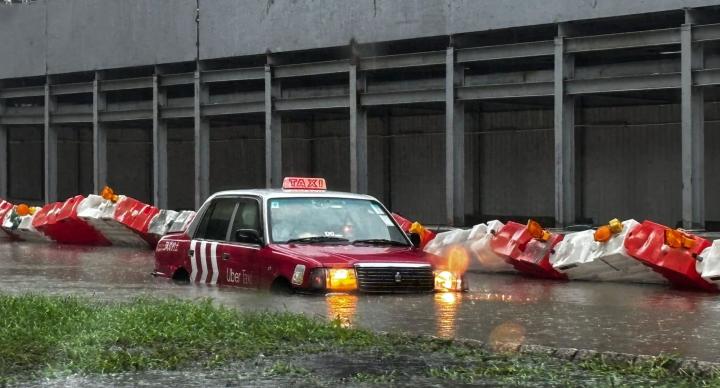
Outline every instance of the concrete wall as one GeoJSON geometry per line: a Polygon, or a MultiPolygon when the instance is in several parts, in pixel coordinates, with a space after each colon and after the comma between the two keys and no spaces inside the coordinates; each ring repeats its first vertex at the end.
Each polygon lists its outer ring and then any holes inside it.
{"type": "Polygon", "coordinates": [[[16,127],[10,126],[8,132],[8,200],[12,202],[25,202],[38,205],[44,203],[43,180],[44,161],[43,128],[35,126],[16,127]]]}
{"type": "Polygon", "coordinates": [[[107,184],[116,191],[147,203],[152,203],[152,133],[149,128],[126,125],[125,126],[109,128],[107,134],[107,165],[108,171],[107,184]]]}
{"type": "Polygon", "coordinates": [[[0,5],[0,58],[2,58],[2,66],[0,66],[0,79],[5,78],[44,75],[46,71],[46,49],[47,45],[46,24],[46,8],[44,2],[38,2],[23,6],[16,6],[0,5]]]}
{"type": "Polygon", "coordinates": [[[204,59],[256,54],[347,45],[353,39],[361,43],[377,42],[533,25],[661,11],[719,4],[717,0],[535,0],[540,6],[534,7],[532,12],[526,12],[528,0],[314,0],[310,1],[278,0],[199,0],[200,9],[199,28],[196,23],[196,0],[134,0],[112,1],[76,0],[39,0],[31,5],[19,6],[0,6],[0,58],[4,58],[0,78],[42,75],[46,69],[51,73],[62,73],[196,60],[198,32],[200,58],[204,59]]]}
{"type": "Polygon", "coordinates": [[[719,4],[710,0],[535,0],[532,13],[526,11],[533,1],[522,0],[333,0],[294,1],[290,0],[246,0],[240,5],[236,0],[200,0],[200,59],[258,54],[268,51],[277,52],[347,45],[353,39],[360,43],[366,43],[462,33],[531,25],[547,24],[572,20],[597,18],[662,11],[719,4]]]}
{"type": "Polygon", "coordinates": [[[63,200],[75,195],[82,194],[92,193],[94,189],[93,184],[93,161],[92,138],[92,128],[86,125],[82,126],[65,126],[58,128],[58,177],[58,200],[63,200]]]}

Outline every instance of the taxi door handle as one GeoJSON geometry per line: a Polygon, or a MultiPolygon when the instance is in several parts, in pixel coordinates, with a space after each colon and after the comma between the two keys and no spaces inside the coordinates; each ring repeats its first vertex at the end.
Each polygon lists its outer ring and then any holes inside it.
{"type": "Polygon", "coordinates": [[[230,254],[228,253],[223,253],[222,255],[222,259],[224,260],[228,260],[230,258],[230,254]]]}

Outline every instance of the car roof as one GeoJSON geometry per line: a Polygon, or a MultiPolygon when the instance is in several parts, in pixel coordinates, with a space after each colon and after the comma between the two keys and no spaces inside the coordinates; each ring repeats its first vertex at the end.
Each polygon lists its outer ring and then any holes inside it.
{"type": "Polygon", "coordinates": [[[208,200],[212,199],[219,196],[234,196],[247,195],[259,197],[263,199],[278,198],[309,197],[339,198],[352,199],[375,200],[377,199],[368,195],[334,191],[302,191],[275,189],[245,189],[243,190],[229,190],[218,192],[212,195],[208,200]]]}

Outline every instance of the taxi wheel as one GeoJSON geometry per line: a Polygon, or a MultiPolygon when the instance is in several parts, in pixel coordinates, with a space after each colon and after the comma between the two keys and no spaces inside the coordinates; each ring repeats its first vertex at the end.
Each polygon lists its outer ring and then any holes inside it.
{"type": "Polygon", "coordinates": [[[173,274],[172,279],[173,280],[177,282],[182,283],[189,282],[190,278],[190,274],[185,269],[181,267],[173,274]]]}
{"type": "Polygon", "coordinates": [[[292,287],[289,281],[285,278],[279,277],[273,282],[270,288],[271,293],[275,294],[279,294],[288,295],[293,293],[292,287]]]}

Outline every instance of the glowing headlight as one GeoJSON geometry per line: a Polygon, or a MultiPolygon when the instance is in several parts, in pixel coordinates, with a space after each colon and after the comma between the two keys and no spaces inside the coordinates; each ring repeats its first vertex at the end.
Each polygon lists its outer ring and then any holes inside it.
{"type": "Polygon", "coordinates": [[[357,289],[357,279],[354,269],[338,268],[331,268],[327,270],[327,278],[326,287],[328,290],[339,291],[348,291],[357,289]]]}
{"type": "Polygon", "coordinates": [[[440,291],[463,291],[463,283],[462,276],[456,274],[449,271],[437,271],[435,274],[435,290],[440,291]]]}

